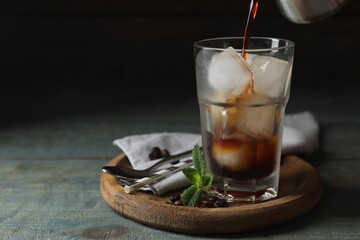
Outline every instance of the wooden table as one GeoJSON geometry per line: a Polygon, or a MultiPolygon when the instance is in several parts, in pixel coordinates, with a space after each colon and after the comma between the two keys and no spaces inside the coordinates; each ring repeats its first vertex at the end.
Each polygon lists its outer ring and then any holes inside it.
{"type": "MultiPolygon", "coordinates": [[[[173,233],[150,228],[122,217],[111,210],[102,198],[99,189],[99,178],[102,166],[120,151],[111,144],[113,139],[131,134],[150,132],[172,131],[197,132],[199,125],[196,98],[193,102],[179,104],[175,110],[171,105],[164,104],[150,108],[145,107],[140,111],[132,109],[115,112],[97,112],[68,117],[61,117],[40,121],[13,124],[1,129],[0,154],[0,220],[0,235],[2,239],[85,239],[89,238],[122,239],[185,239],[201,237],[173,233]]],[[[358,108],[350,114],[335,115],[326,109],[322,110],[321,104],[310,104],[321,125],[321,149],[313,156],[305,156],[316,168],[320,174],[324,185],[324,194],[318,205],[305,216],[275,228],[262,231],[228,236],[225,238],[294,239],[358,239],[360,235],[360,213],[358,205],[360,200],[360,151],[358,147],[360,140],[360,121],[358,108]]],[[[334,105],[341,103],[339,98],[334,100],[334,105]]],[[[214,239],[222,239],[226,236],[218,236],[214,239]]]]}
{"type": "Polygon", "coordinates": [[[291,94],[287,112],[294,113],[307,110],[313,112],[321,126],[320,147],[312,156],[302,156],[315,166],[323,182],[324,194],[317,206],[306,215],[275,228],[233,235],[201,236],[178,234],[148,227],[125,218],[111,210],[101,196],[99,186],[101,167],[121,151],[111,144],[115,138],[135,134],[168,131],[199,132],[199,117],[196,97],[191,43],[201,38],[238,35],[248,7],[232,10],[239,1],[226,2],[219,8],[219,1],[212,1],[207,10],[201,11],[203,3],[198,0],[195,10],[193,2],[178,1],[173,5],[158,1],[154,5],[145,0],[139,12],[128,0],[124,9],[119,1],[107,1],[102,7],[82,1],[78,4],[68,1],[67,7],[39,0],[24,5],[21,1],[10,1],[1,8],[1,51],[0,78],[0,239],[149,239],[164,240],[173,239],[334,239],[360,239],[360,117],[359,42],[357,37],[359,22],[359,1],[353,1],[338,15],[324,22],[308,25],[293,25],[279,15],[274,4],[269,1],[272,10],[261,13],[254,29],[257,35],[269,34],[271,28],[273,35],[291,39],[297,42],[291,94]],[[134,51],[139,55],[154,57],[145,63],[134,57],[127,62],[123,56],[129,57],[134,51]],[[148,48],[142,37],[155,48],[148,48]],[[177,83],[177,91],[169,90],[177,83]],[[137,29],[145,29],[146,36],[137,29]],[[169,73],[178,72],[169,79],[169,73]]]}

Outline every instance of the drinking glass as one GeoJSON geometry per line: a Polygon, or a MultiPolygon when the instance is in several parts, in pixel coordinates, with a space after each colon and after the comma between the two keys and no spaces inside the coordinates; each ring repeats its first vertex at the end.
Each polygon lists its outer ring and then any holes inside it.
{"type": "Polygon", "coordinates": [[[197,93],[200,109],[201,132],[203,149],[208,171],[214,175],[213,189],[209,193],[224,198],[229,202],[245,201],[256,202],[268,200],[277,197],[279,188],[279,178],[283,124],[285,109],[289,95],[295,43],[285,39],[252,37],[249,41],[248,49],[242,49],[243,43],[243,38],[219,38],[202,40],[194,43],[197,93]]]}

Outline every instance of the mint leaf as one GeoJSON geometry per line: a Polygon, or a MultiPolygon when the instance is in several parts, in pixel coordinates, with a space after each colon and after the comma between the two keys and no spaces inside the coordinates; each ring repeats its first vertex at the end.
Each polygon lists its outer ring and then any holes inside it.
{"type": "Polygon", "coordinates": [[[212,184],[213,179],[213,175],[208,173],[206,173],[206,174],[202,176],[202,185],[204,186],[202,186],[205,190],[209,190],[212,184]]]}
{"type": "Polygon", "coordinates": [[[203,155],[198,144],[197,143],[194,147],[192,152],[192,156],[194,164],[194,168],[202,175],[204,173],[205,169],[205,163],[203,155]]]}
{"type": "Polygon", "coordinates": [[[181,199],[183,203],[184,206],[190,206],[195,207],[198,203],[200,199],[201,195],[201,189],[196,187],[196,186],[193,185],[191,186],[185,190],[184,191],[181,195],[181,199]]]}
{"type": "Polygon", "coordinates": [[[206,173],[206,165],[205,161],[204,156],[199,146],[196,144],[193,149],[192,154],[194,164],[194,168],[187,168],[183,169],[184,175],[188,178],[192,185],[189,188],[185,189],[181,195],[181,199],[184,206],[193,206],[193,207],[198,205],[200,201],[202,192],[210,189],[213,179],[213,175],[209,173],[206,173]]]}
{"type": "Polygon", "coordinates": [[[187,168],[183,169],[183,171],[184,174],[189,180],[192,184],[199,188],[201,188],[201,182],[202,180],[200,174],[193,168],[187,168]]]}

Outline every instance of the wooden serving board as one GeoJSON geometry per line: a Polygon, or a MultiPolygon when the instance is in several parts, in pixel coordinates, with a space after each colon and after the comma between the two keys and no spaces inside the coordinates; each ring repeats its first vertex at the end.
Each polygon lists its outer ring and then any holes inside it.
{"type": "MultiPolygon", "coordinates": [[[[126,217],[136,221],[156,228],[178,232],[187,233],[233,233],[246,231],[257,230],[280,224],[289,220],[303,215],[315,206],[322,194],[322,187],[320,179],[314,168],[307,162],[295,156],[287,156],[282,161],[280,177],[279,196],[275,199],[260,203],[234,204],[224,208],[198,208],[172,205],[167,203],[170,197],[174,192],[161,196],[156,196],[151,193],[139,191],[131,194],[124,193],[122,185],[118,184],[114,177],[103,172],[100,179],[100,187],[103,198],[110,207],[117,212],[126,217]]],[[[108,162],[108,166],[128,164],[128,160],[123,153],[108,162]]]]}

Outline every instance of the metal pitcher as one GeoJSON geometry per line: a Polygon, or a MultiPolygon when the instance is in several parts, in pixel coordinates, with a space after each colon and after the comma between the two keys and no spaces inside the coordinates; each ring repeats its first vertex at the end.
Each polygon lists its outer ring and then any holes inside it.
{"type": "Polygon", "coordinates": [[[295,23],[302,24],[312,23],[318,21],[319,21],[332,15],[345,5],[349,0],[276,0],[276,2],[280,11],[286,18],[295,23]]]}

